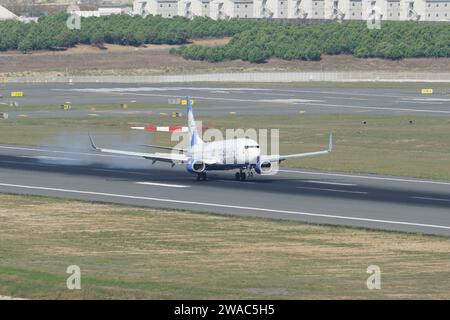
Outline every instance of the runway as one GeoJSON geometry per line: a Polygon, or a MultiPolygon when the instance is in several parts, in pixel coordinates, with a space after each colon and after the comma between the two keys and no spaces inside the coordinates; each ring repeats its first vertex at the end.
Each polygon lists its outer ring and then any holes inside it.
{"type": "MultiPolygon", "coordinates": [[[[4,98],[0,102],[6,106],[12,101],[18,101],[22,107],[37,105],[51,105],[58,106],[69,100],[74,105],[99,104],[111,104],[113,112],[102,112],[102,114],[119,115],[130,112],[147,114],[146,110],[133,110],[133,103],[156,103],[167,104],[166,108],[151,110],[157,112],[179,111],[179,107],[168,105],[169,99],[190,95],[196,102],[196,115],[223,115],[232,112],[250,115],[286,115],[302,113],[311,114],[356,114],[360,113],[375,114],[428,115],[450,115],[450,88],[437,88],[432,95],[424,95],[417,89],[394,88],[390,89],[334,88],[321,87],[311,88],[298,85],[271,86],[267,85],[257,88],[233,85],[214,86],[209,84],[177,85],[155,85],[92,83],[77,83],[73,84],[9,84],[0,90],[4,98]],[[23,98],[9,98],[10,91],[22,91],[26,94],[23,98]],[[119,111],[117,107],[122,103],[128,103],[130,110],[119,111]]],[[[25,114],[30,117],[66,117],[87,116],[92,112],[75,110],[69,112],[55,111],[28,111],[10,111],[11,118],[25,114]]]]}
{"type": "Polygon", "coordinates": [[[408,178],[311,171],[296,169],[281,169],[277,176],[256,176],[245,182],[234,181],[233,172],[209,173],[209,181],[197,182],[194,177],[185,171],[183,166],[171,168],[169,164],[157,164],[152,166],[150,161],[134,158],[102,154],[88,150],[51,149],[43,147],[0,145],[0,192],[8,193],[31,194],[144,206],[172,208],[231,215],[251,216],[326,224],[355,226],[377,229],[416,232],[450,236],[450,181],[436,181],[408,178]]]}

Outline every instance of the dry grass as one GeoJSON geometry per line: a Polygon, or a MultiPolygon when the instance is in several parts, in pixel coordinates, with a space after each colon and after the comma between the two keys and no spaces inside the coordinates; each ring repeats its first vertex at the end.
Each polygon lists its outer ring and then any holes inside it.
{"type": "Polygon", "coordinates": [[[450,299],[450,240],[446,238],[407,234],[369,231],[349,228],[308,225],[298,223],[247,218],[227,217],[170,210],[133,208],[83,202],[24,196],[0,195],[0,294],[8,296],[30,298],[182,298],[251,298],[312,299],[379,298],[450,299]],[[82,272],[82,291],[69,291],[65,287],[67,265],[80,265],[82,272]],[[382,273],[382,290],[370,291],[366,289],[367,267],[373,264],[380,266],[382,273]]]}

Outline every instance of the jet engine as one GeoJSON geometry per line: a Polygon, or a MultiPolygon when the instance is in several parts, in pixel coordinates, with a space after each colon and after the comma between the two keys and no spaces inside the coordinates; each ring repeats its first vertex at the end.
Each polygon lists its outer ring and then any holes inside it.
{"type": "Polygon", "coordinates": [[[191,173],[200,173],[204,172],[206,168],[206,164],[200,160],[193,160],[188,163],[186,167],[187,171],[191,173]]]}
{"type": "Polygon", "coordinates": [[[258,162],[255,167],[255,171],[259,174],[263,175],[264,174],[269,174],[272,170],[273,169],[272,164],[270,161],[264,161],[262,162],[258,162]]]}

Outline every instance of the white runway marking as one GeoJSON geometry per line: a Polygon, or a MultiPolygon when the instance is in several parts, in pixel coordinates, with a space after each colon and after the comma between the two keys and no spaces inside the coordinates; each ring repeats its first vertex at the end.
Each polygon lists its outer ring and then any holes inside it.
{"type": "MultiPolygon", "coordinates": [[[[309,103],[306,105],[311,106],[316,106],[330,108],[342,108],[355,109],[376,110],[402,111],[412,112],[425,113],[427,112],[432,113],[437,113],[450,114],[450,111],[440,110],[430,110],[423,109],[401,108],[379,107],[360,106],[340,105],[333,104],[313,103],[309,103]]],[[[294,103],[300,105],[305,105],[305,103],[298,102],[294,103]]]]}
{"type": "MultiPolygon", "coordinates": [[[[356,96],[358,96],[379,97],[379,94],[375,92],[373,93],[356,93],[352,90],[340,92],[334,91],[335,92],[329,91],[322,91],[300,90],[278,89],[277,91],[284,92],[305,93],[310,93],[323,95],[324,94],[335,95],[356,96]]],[[[410,96],[403,95],[403,96],[388,94],[384,93],[383,95],[384,97],[399,98],[409,98],[410,96]]]]}
{"type": "Polygon", "coordinates": [[[41,160],[54,160],[61,161],[59,160],[72,161],[78,161],[78,159],[69,158],[61,157],[42,156],[41,156],[19,156],[22,158],[36,159],[41,160]]]}
{"type": "Polygon", "coordinates": [[[368,101],[369,99],[360,98],[356,98],[352,97],[353,98],[343,97],[339,97],[325,96],[327,97],[323,97],[327,99],[332,99],[347,100],[364,101],[368,101]]]}
{"type": "Polygon", "coordinates": [[[335,189],[324,188],[306,187],[295,187],[298,189],[315,190],[325,191],[334,192],[344,193],[361,194],[368,194],[368,192],[356,191],[345,190],[335,189]]]}
{"type": "Polygon", "coordinates": [[[137,182],[135,183],[141,185],[158,186],[165,187],[182,188],[188,188],[191,186],[185,185],[167,184],[161,183],[143,182],[137,182]]]}
{"type": "Polygon", "coordinates": [[[255,102],[256,102],[278,103],[297,104],[300,103],[310,103],[314,102],[319,103],[325,102],[322,100],[313,100],[303,99],[292,98],[288,99],[263,99],[255,100],[255,102]]]}
{"type": "Polygon", "coordinates": [[[331,185],[346,186],[357,186],[357,184],[345,183],[332,182],[324,181],[308,180],[304,182],[319,184],[331,185]]]}
{"type": "Polygon", "coordinates": [[[364,179],[368,179],[386,181],[404,182],[411,183],[422,183],[429,184],[446,185],[450,186],[450,182],[431,181],[423,180],[419,180],[400,178],[392,178],[372,176],[358,175],[345,174],[331,173],[312,172],[304,171],[290,170],[286,170],[280,169],[279,172],[294,173],[304,174],[317,175],[327,176],[344,177],[364,179]]]}
{"type": "Polygon", "coordinates": [[[450,100],[450,99],[440,98],[404,98],[402,100],[422,101],[425,102],[449,102],[450,100]]]}
{"type": "Polygon", "coordinates": [[[0,186],[14,188],[33,190],[51,191],[72,194],[79,194],[119,198],[141,200],[170,203],[186,204],[193,205],[211,207],[217,207],[235,209],[254,211],[297,215],[324,218],[330,218],[340,220],[366,222],[387,224],[394,225],[400,225],[450,230],[450,226],[427,224],[418,223],[403,221],[385,220],[381,219],[363,218],[347,216],[328,214],[314,213],[294,211],[273,209],[252,207],[201,202],[157,198],[106,193],[66,189],[35,186],[18,185],[12,184],[0,183],[0,186]]]}
{"type": "Polygon", "coordinates": [[[229,92],[227,91],[217,90],[215,91],[210,91],[210,93],[218,93],[229,94],[229,92]]]}
{"type": "Polygon", "coordinates": [[[444,103],[440,102],[427,102],[423,101],[407,100],[401,100],[403,101],[398,101],[398,103],[415,104],[423,104],[430,105],[434,104],[441,105],[444,103]]]}
{"type": "Polygon", "coordinates": [[[435,201],[446,202],[450,202],[450,199],[441,199],[437,198],[421,197],[412,197],[410,198],[425,200],[435,201]]]}

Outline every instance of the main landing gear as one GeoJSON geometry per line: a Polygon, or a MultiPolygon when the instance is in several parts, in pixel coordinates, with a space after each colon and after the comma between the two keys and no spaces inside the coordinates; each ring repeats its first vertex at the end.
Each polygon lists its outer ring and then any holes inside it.
{"type": "Polygon", "coordinates": [[[246,177],[251,177],[253,176],[253,172],[250,170],[248,170],[244,171],[243,169],[239,169],[241,170],[235,174],[235,179],[238,181],[244,181],[248,178],[246,177]]]}
{"type": "Polygon", "coordinates": [[[203,172],[197,174],[197,181],[201,181],[199,180],[206,181],[207,179],[207,174],[204,170],[203,172]]]}

